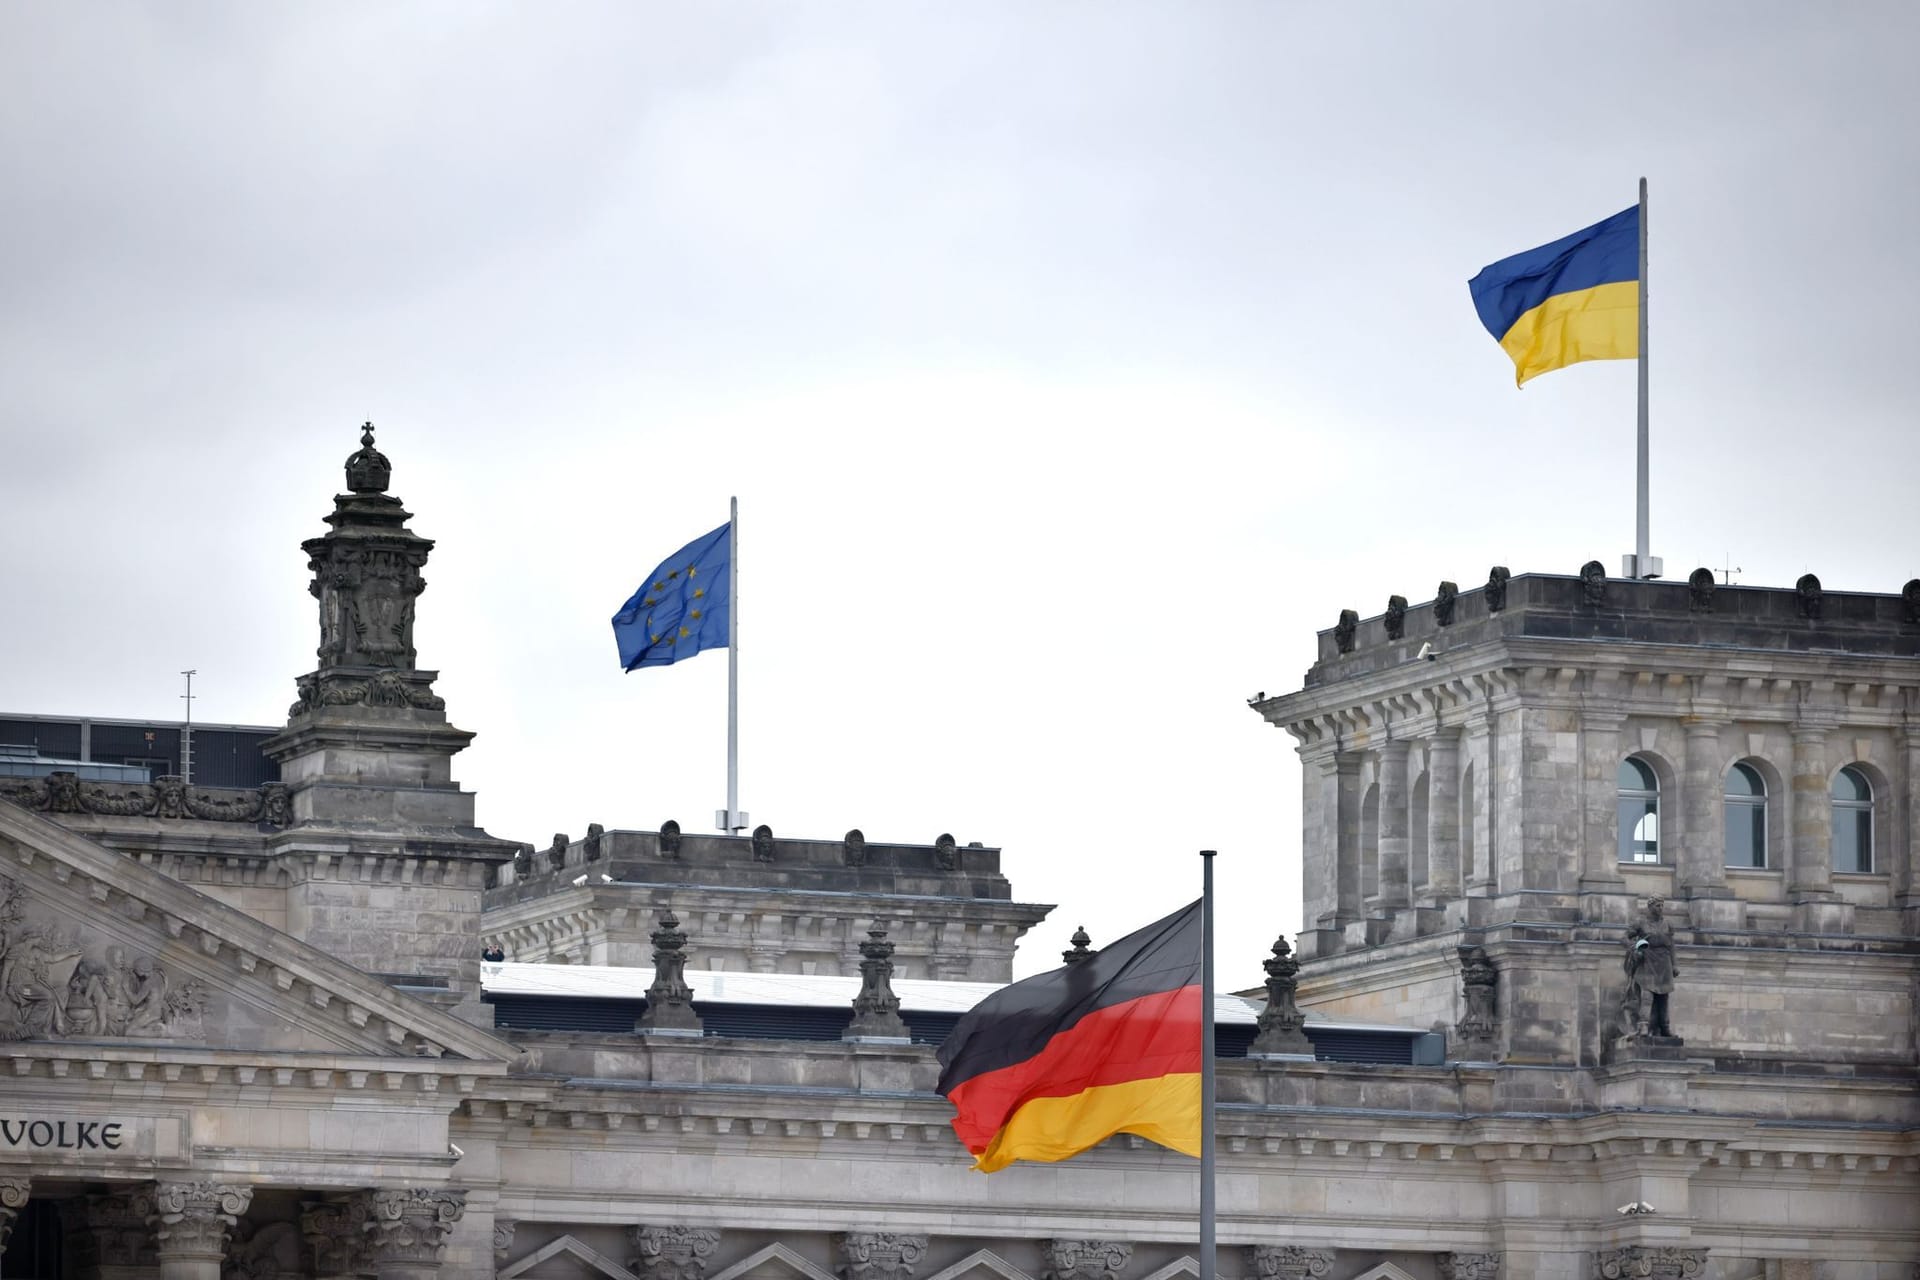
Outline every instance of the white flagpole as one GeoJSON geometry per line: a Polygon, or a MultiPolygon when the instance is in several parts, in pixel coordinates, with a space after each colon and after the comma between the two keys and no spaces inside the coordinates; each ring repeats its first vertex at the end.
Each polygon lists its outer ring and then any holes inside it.
{"type": "Polygon", "coordinates": [[[1650,556],[1649,472],[1648,227],[1648,198],[1647,181],[1643,176],[1639,182],[1638,325],[1638,357],[1636,549],[1630,578],[1645,579],[1659,576],[1662,567],[1650,556]]]}
{"type": "Polygon", "coordinates": [[[730,497],[729,539],[731,544],[729,579],[728,694],[727,745],[727,799],[721,827],[727,831],[738,831],[747,825],[747,816],[739,811],[738,790],[738,665],[740,546],[737,496],[730,497]]]}
{"type": "Polygon", "coordinates": [[[1202,849],[1203,872],[1202,928],[1203,936],[1201,1046],[1202,1128],[1201,1138],[1199,1280],[1215,1280],[1216,1265],[1215,1198],[1215,1109],[1216,1099],[1215,1066],[1213,919],[1213,861],[1217,851],[1202,849]]]}

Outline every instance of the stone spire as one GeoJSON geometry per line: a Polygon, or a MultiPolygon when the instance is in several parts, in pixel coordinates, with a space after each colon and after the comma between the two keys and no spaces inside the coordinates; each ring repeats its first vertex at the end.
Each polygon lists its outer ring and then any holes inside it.
{"type": "Polygon", "coordinates": [[[868,932],[868,940],[860,944],[862,987],[853,1002],[854,1016],[843,1038],[853,1040],[906,1041],[911,1033],[899,1014],[900,1000],[891,987],[894,945],[888,941],[885,927],[877,924],[868,932]]]}
{"type": "Polygon", "coordinates": [[[1315,1050],[1303,1030],[1305,1018],[1296,1005],[1297,975],[1301,967],[1283,933],[1273,944],[1271,957],[1262,963],[1266,973],[1267,1005],[1258,1018],[1258,1033],[1249,1050],[1249,1056],[1311,1056],[1315,1050]]]}
{"type": "Polygon", "coordinates": [[[647,991],[647,1007],[636,1023],[636,1030],[643,1032],[701,1035],[702,1021],[692,1006],[692,991],[685,979],[688,936],[680,927],[680,919],[669,909],[659,917],[658,926],[651,934],[655,972],[653,981],[647,991]]]}

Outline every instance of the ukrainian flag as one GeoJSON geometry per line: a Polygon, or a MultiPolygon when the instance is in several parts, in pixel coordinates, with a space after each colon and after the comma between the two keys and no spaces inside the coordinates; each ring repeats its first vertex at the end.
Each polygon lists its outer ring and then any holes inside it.
{"type": "Polygon", "coordinates": [[[1469,284],[1481,320],[1515,363],[1517,385],[1535,376],[1582,361],[1639,357],[1639,249],[1641,210],[1636,206],[1564,238],[1488,265],[1469,284]]]}

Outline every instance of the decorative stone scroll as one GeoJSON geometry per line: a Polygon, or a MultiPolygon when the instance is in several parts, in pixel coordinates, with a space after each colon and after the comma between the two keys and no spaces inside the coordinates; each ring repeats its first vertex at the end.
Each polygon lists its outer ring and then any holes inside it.
{"type": "Polygon", "coordinates": [[[253,791],[234,790],[222,796],[188,785],[178,776],[166,775],[149,784],[112,788],[79,779],[73,771],[53,771],[44,778],[0,778],[0,797],[35,812],[230,822],[253,822],[280,829],[292,823],[291,801],[285,783],[270,782],[253,791]]]}
{"type": "Polygon", "coordinates": [[[433,1266],[439,1264],[452,1229],[464,1214],[466,1195],[464,1190],[412,1188],[382,1188],[373,1190],[369,1196],[371,1227],[368,1233],[368,1259],[381,1266],[433,1266]]]}
{"type": "Polygon", "coordinates": [[[1082,1239],[1051,1239],[1041,1242],[1042,1280],[1117,1280],[1130,1263],[1134,1246],[1128,1242],[1082,1239]]]}
{"type": "Polygon", "coordinates": [[[636,1029],[643,1032],[656,1030],[697,1033],[702,1030],[702,1021],[692,1006],[692,992],[684,977],[688,937],[670,908],[659,919],[659,927],[650,935],[653,946],[654,978],[646,993],[647,1007],[637,1021],[636,1029]]]}
{"type": "Polygon", "coordinates": [[[849,1039],[907,1040],[911,1034],[899,1014],[900,1000],[889,985],[894,967],[891,957],[896,948],[887,939],[887,929],[877,925],[869,931],[867,940],[859,944],[862,986],[852,1003],[854,1016],[842,1038],[849,1039]]]}
{"type": "Polygon", "coordinates": [[[1323,1277],[1331,1270],[1335,1255],[1332,1250],[1318,1250],[1297,1246],[1256,1245],[1247,1247],[1246,1253],[1251,1274],[1262,1280],[1306,1280],[1310,1277],[1323,1277]]]}
{"type": "Polygon", "coordinates": [[[247,1211],[254,1191],[250,1186],[197,1181],[157,1183],[153,1190],[149,1222],[153,1230],[157,1256],[162,1260],[186,1259],[219,1261],[225,1258],[230,1236],[240,1216],[247,1211]]]}
{"type": "Polygon", "coordinates": [[[505,1265],[511,1252],[518,1223],[517,1220],[497,1217],[493,1221],[492,1236],[492,1247],[497,1267],[505,1265]]]}
{"type": "Polygon", "coordinates": [[[1694,1280],[1704,1274],[1707,1248],[1654,1247],[1631,1245],[1599,1252],[1595,1256],[1595,1280],[1694,1280]]]}
{"type": "Polygon", "coordinates": [[[628,1267],[650,1280],[703,1280],[708,1263],[719,1242],[719,1232],[709,1229],[681,1226],[635,1226],[628,1229],[628,1237],[637,1255],[629,1260],[628,1267]]]}
{"type": "Polygon", "coordinates": [[[1452,1252],[1436,1254],[1436,1265],[1441,1280],[1499,1280],[1503,1255],[1497,1252],[1479,1253],[1452,1252]]]}
{"type": "Polygon", "coordinates": [[[1305,1016],[1296,1005],[1297,979],[1300,964],[1283,934],[1273,943],[1271,957],[1262,963],[1266,973],[1267,1004],[1258,1019],[1258,1032],[1248,1052],[1255,1055],[1313,1055],[1312,1043],[1304,1033],[1305,1016]]]}
{"type": "Polygon", "coordinates": [[[114,944],[91,952],[80,939],[56,933],[45,921],[48,913],[33,908],[31,896],[12,879],[0,874],[0,1040],[127,1037],[204,1039],[205,989],[197,979],[175,984],[159,961],[144,955],[128,960],[125,948],[114,944]]]}
{"type": "Polygon", "coordinates": [[[857,1231],[835,1235],[834,1241],[839,1260],[835,1271],[845,1280],[909,1280],[928,1247],[929,1236],[879,1231],[857,1231]]]}
{"type": "Polygon", "coordinates": [[[0,1254],[4,1254],[6,1243],[19,1212],[27,1204],[31,1191],[31,1179],[27,1177],[0,1177],[0,1254]]]}

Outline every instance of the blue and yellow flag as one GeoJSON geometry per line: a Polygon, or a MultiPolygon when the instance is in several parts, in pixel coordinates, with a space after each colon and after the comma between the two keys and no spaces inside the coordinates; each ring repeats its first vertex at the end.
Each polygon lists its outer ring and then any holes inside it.
{"type": "Polygon", "coordinates": [[[704,649],[727,647],[730,641],[729,593],[732,552],[732,523],[728,523],[687,545],[659,565],[612,618],[621,664],[626,672],[645,666],[667,665],[693,656],[704,649]]]}
{"type": "Polygon", "coordinates": [[[1583,361],[1638,358],[1639,352],[1639,259],[1640,209],[1636,206],[1564,238],[1488,265],[1469,284],[1480,319],[1515,363],[1517,385],[1537,375],[1583,361]]]}

